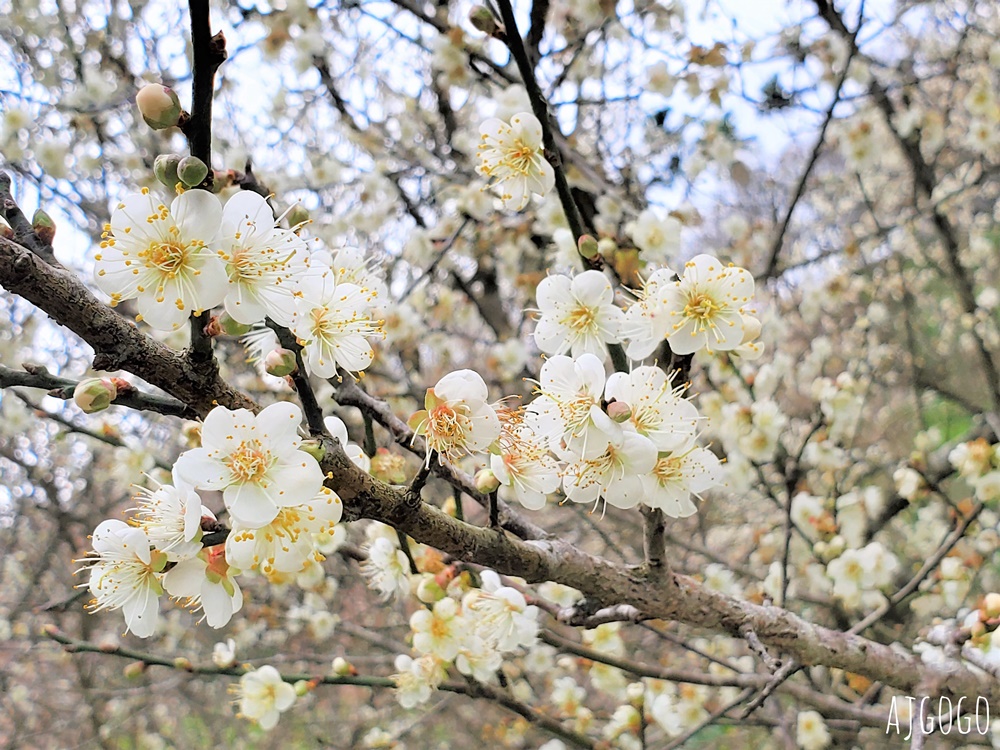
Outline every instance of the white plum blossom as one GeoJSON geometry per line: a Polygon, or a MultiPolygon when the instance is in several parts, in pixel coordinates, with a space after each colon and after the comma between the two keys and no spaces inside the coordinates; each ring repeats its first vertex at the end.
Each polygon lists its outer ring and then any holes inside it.
{"type": "Polygon", "coordinates": [[[705,347],[709,352],[734,350],[743,343],[744,333],[743,312],[754,296],[754,280],[746,270],[733,266],[726,266],[710,255],[701,254],[686,263],[683,276],[665,289],[663,299],[672,325],[667,339],[672,350],[678,355],[691,354],[705,347]]]}
{"type": "Polygon", "coordinates": [[[193,489],[175,479],[175,486],[163,485],[152,491],[141,487],[137,495],[136,522],[146,533],[151,545],[167,555],[167,559],[174,562],[193,557],[201,551],[201,530],[202,506],[201,499],[193,489]]]}
{"type": "Polygon", "coordinates": [[[513,587],[501,585],[499,577],[493,570],[484,570],[482,574],[483,588],[473,589],[464,596],[461,608],[477,634],[505,653],[520,648],[530,648],[535,642],[539,633],[538,608],[534,605],[528,605],[523,594],[513,587]]]}
{"type": "Polygon", "coordinates": [[[693,439],[699,417],[696,407],[682,396],[684,385],[674,387],[672,377],[667,375],[661,368],[652,366],[640,366],[627,373],[616,372],[609,377],[605,389],[605,398],[627,404],[631,412],[628,423],[640,434],[650,438],[659,451],[676,451],[693,439]]]}
{"type": "Polygon", "coordinates": [[[185,452],[179,457],[174,470],[181,479],[199,489],[223,491],[223,500],[234,521],[246,528],[259,528],[274,520],[282,508],[301,504],[304,498],[312,498],[318,493],[323,481],[323,473],[314,457],[297,449],[301,441],[297,434],[302,418],[301,408],[287,401],[269,405],[256,416],[245,408],[231,411],[223,407],[215,407],[205,419],[202,429],[202,447],[185,452]]]}
{"type": "Polygon", "coordinates": [[[243,601],[241,589],[232,576],[236,571],[232,571],[227,561],[224,547],[217,545],[202,551],[199,555],[181,561],[166,573],[162,585],[171,596],[186,599],[185,606],[195,609],[202,608],[209,625],[214,628],[221,628],[229,622],[233,614],[241,609],[243,601]]]}
{"type": "Polygon", "coordinates": [[[245,324],[257,323],[269,317],[281,326],[290,326],[295,308],[295,294],[298,281],[306,271],[308,251],[304,240],[294,232],[276,227],[272,211],[265,198],[252,191],[241,191],[228,200],[222,212],[222,238],[219,254],[226,265],[229,281],[224,301],[225,309],[235,321],[245,324]]]}
{"type": "Polygon", "coordinates": [[[214,645],[212,655],[212,661],[218,668],[225,669],[236,665],[236,645],[234,639],[229,638],[224,642],[219,642],[214,645]]]}
{"type": "Polygon", "coordinates": [[[550,447],[554,452],[567,451],[583,459],[594,458],[604,453],[610,444],[620,445],[623,430],[602,410],[602,398],[606,383],[605,369],[601,359],[592,354],[584,354],[575,360],[563,355],[556,355],[545,361],[540,372],[539,389],[541,394],[528,405],[529,420],[536,433],[548,441],[550,447]]]}
{"type": "Polygon", "coordinates": [[[544,196],[551,191],[555,184],[554,170],[544,157],[542,143],[542,125],[535,116],[526,112],[520,112],[512,116],[509,124],[497,118],[490,118],[480,125],[481,141],[476,155],[480,160],[477,171],[502,189],[501,198],[507,210],[520,211],[526,206],[532,193],[544,196]]]}
{"type": "Polygon", "coordinates": [[[461,674],[470,676],[481,682],[489,682],[493,679],[503,663],[503,655],[494,642],[473,633],[466,636],[463,642],[461,650],[455,661],[455,665],[461,674]]]}
{"type": "Polygon", "coordinates": [[[466,369],[449,373],[440,379],[434,387],[427,390],[425,398],[425,409],[414,413],[408,422],[416,435],[424,435],[427,445],[426,464],[430,463],[432,450],[440,457],[455,461],[463,456],[485,451],[500,436],[501,424],[494,408],[487,403],[488,389],[481,376],[471,370],[466,369]]]}
{"type": "Polygon", "coordinates": [[[797,716],[796,729],[796,742],[802,750],[822,750],[830,744],[831,737],[821,714],[813,710],[799,712],[797,716]]]}
{"type": "Polygon", "coordinates": [[[382,333],[381,322],[371,318],[371,307],[375,292],[353,284],[337,284],[335,275],[331,269],[319,273],[307,274],[300,283],[300,294],[290,328],[304,347],[305,363],[311,374],[324,378],[336,377],[338,366],[349,372],[360,372],[367,368],[374,359],[374,352],[367,338],[382,333]]]}
{"type": "Polygon", "coordinates": [[[722,467],[720,461],[710,450],[692,444],[687,447],[658,457],[651,471],[642,476],[643,502],[651,507],[660,509],[669,517],[682,518],[696,513],[696,507],[690,496],[701,498],[699,494],[722,483],[722,467]]]}
{"type": "Polygon", "coordinates": [[[394,665],[397,672],[390,676],[396,687],[396,698],[402,708],[410,709],[427,701],[436,687],[443,681],[446,675],[445,665],[439,658],[431,654],[427,654],[417,659],[405,654],[401,654],[396,657],[394,665]]]}
{"type": "Polygon", "coordinates": [[[614,304],[614,291],[608,278],[601,271],[589,270],[570,278],[562,275],[548,276],[540,282],[536,291],[536,298],[541,317],[534,332],[534,339],[539,349],[548,354],[559,355],[571,352],[574,358],[588,352],[604,360],[607,355],[607,344],[620,342],[621,331],[626,314],[614,304]]]}
{"type": "Polygon", "coordinates": [[[143,638],[151,636],[155,630],[159,613],[159,597],[163,592],[161,577],[168,558],[164,553],[152,549],[145,531],[131,526],[120,520],[104,520],[95,530],[92,539],[94,557],[85,559],[86,564],[77,572],[90,571],[89,589],[94,599],[89,605],[92,612],[105,610],[122,609],[126,624],[126,631],[143,638]]]}
{"type": "Polygon", "coordinates": [[[330,534],[343,515],[343,507],[339,496],[329,488],[321,487],[319,492],[307,502],[281,507],[272,521],[260,527],[249,529],[235,522],[226,541],[226,554],[232,565],[244,570],[257,569],[269,579],[282,580],[282,576],[302,572],[312,560],[323,560],[316,548],[315,535],[330,534]]]}
{"type": "Polygon", "coordinates": [[[176,197],[168,208],[145,188],[141,193],[128,196],[115,209],[103,235],[100,252],[95,257],[95,284],[109,296],[113,307],[123,300],[136,299],[140,318],[155,329],[169,331],[178,329],[191,314],[210,309],[222,301],[227,289],[227,271],[213,246],[221,229],[222,207],[218,198],[206,190],[190,190],[176,197]]]}
{"type": "Polygon", "coordinates": [[[279,672],[273,666],[265,665],[243,675],[240,679],[237,692],[239,697],[239,712],[243,717],[256,721],[262,729],[269,730],[276,726],[281,713],[289,709],[295,702],[296,694],[293,686],[283,681],[279,672]]]}
{"type": "Polygon", "coordinates": [[[453,599],[447,597],[435,603],[432,610],[420,609],[411,616],[410,625],[413,636],[413,647],[420,654],[431,654],[447,662],[452,661],[459,655],[470,623],[460,613],[458,603],[453,599]]]}
{"type": "Polygon", "coordinates": [[[387,600],[395,595],[403,598],[409,594],[410,588],[408,561],[405,554],[388,539],[384,537],[377,537],[367,549],[368,557],[361,565],[362,571],[371,586],[387,600]]]}
{"type": "Polygon", "coordinates": [[[652,471],[657,461],[657,449],[649,439],[635,432],[624,432],[620,444],[609,444],[603,453],[593,458],[574,460],[565,467],[563,481],[563,489],[568,499],[578,503],[596,503],[602,496],[608,504],[625,509],[635,507],[644,497],[642,475],[652,471]]]}
{"type": "Polygon", "coordinates": [[[672,216],[662,217],[653,209],[647,208],[640,213],[634,222],[629,223],[626,228],[634,243],[642,252],[643,259],[649,262],[658,263],[665,263],[680,250],[680,234],[682,227],[681,222],[672,216]]]}
{"type": "Polygon", "coordinates": [[[668,285],[672,285],[675,274],[669,269],[660,269],[653,272],[646,280],[641,290],[636,293],[638,299],[626,311],[621,330],[622,339],[628,342],[625,350],[628,357],[634,360],[641,360],[651,355],[672,330],[672,320],[666,305],[664,298],[668,285]]]}
{"type": "Polygon", "coordinates": [[[529,425],[528,421],[521,419],[514,422],[506,419],[498,442],[499,451],[490,455],[490,467],[501,485],[499,494],[506,502],[514,498],[527,509],[536,510],[543,508],[548,495],[556,491],[561,481],[557,463],[529,425]]]}

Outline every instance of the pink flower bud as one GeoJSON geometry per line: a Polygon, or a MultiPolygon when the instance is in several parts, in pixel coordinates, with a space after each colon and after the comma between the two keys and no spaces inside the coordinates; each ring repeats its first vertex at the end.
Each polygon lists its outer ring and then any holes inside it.
{"type": "Polygon", "coordinates": [[[85,413],[93,413],[107,409],[118,395],[115,383],[111,379],[103,378],[90,378],[82,381],[75,387],[73,398],[75,404],[85,413]]]}
{"type": "Polygon", "coordinates": [[[140,113],[147,125],[156,131],[176,126],[179,120],[182,110],[178,96],[173,90],[160,84],[147,84],[136,94],[136,103],[140,113]]]}
{"type": "Polygon", "coordinates": [[[627,403],[619,401],[614,401],[607,405],[606,411],[609,417],[616,423],[623,423],[629,420],[633,414],[631,408],[627,403]]]}
{"type": "Polygon", "coordinates": [[[272,351],[265,357],[264,362],[265,371],[269,374],[274,376],[281,377],[292,374],[297,368],[295,353],[290,350],[282,348],[279,348],[272,351]]]}

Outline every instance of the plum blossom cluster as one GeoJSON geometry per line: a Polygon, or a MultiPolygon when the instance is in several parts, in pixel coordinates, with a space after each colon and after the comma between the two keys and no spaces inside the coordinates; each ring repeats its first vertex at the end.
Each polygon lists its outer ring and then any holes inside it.
{"type": "Polygon", "coordinates": [[[569,353],[576,357],[587,352],[605,360],[608,344],[626,344],[626,355],[637,362],[653,355],[665,339],[674,354],[687,355],[701,350],[730,352],[748,359],[757,359],[764,350],[758,339],[762,325],[753,315],[754,280],[745,269],[722,263],[711,255],[700,254],[687,263],[680,277],[667,268],[654,271],[636,293],[637,300],[625,311],[616,305],[614,291],[608,278],[600,270],[585,271],[572,278],[561,275],[549,276],[539,284],[536,295],[540,318],[534,333],[535,343],[543,353],[557,355],[569,353]]]}
{"type": "Polygon", "coordinates": [[[147,190],[127,197],[115,209],[103,235],[100,252],[95,256],[95,282],[111,299],[112,305],[134,298],[140,318],[156,330],[175,331],[190,317],[221,305],[232,320],[241,325],[261,324],[267,319],[292,329],[304,349],[306,366],[318,377],[335,376],[338,367],[353,373],[366,369],[375,356],[368,338],[382,334],[377,302],[385,287],[357,250],[345,249],[333,254],[311,250],[296,231],[276,226],[274,214],[264,197],[249,191],[240,192],[223,204],[217,196],[205,190],[188,190],[175,197],[169,206],[147,190]]]}
{"type": "Polygon", "coordinates": [[[426,701],[452,668],[463,675],[485,683],[494,682],[505,657],[531,649],[536,643],[539,630],[537,606],[528,604],[523,593],[513,586],[505,585],[494,571],[486,569],[480,573],[480,587],[471,586],[469,575],[455,576],[449,567],[434,575],[426,574],[418,585],[418,596],[426,606],[414,612],[410,619],[411,638],[416,657],[404,654],[397,657],[395,679],[398,701],[405,708],[411,708],[426,701]]]}
{"type": "Polygon", "coordinates": [[[218,406],[209,413],[202,426],[200,447],[182,453],[172,469],[173,484],[139,492],[136,512],[128,521],[106,520],[93,533],[93,552],[81,570],[88,571],[93,610],[122,609],[127,631],[144,638],[154,634],[159,614],[159,598],[164,592],[193,610],[202,609],[210,627],[223,627],[242,606],[242,594],[235,575],[254,568],[273,582],[283,582],[307,570],[312,563],[323,559],[319,548],[327,543],[343,513],[339,496],[323,486],[323,474],[316,459],[302,449],[298,432],[302,417],[300,408],[282,401],[267,407],[256,415],[244,409],[232,411],[218,406]],[[217,526],[213,512],[203,506],[197,490],[221,491],[231,528],[224,544],[204,545],[204,527],[212,531],[217,526]]]}

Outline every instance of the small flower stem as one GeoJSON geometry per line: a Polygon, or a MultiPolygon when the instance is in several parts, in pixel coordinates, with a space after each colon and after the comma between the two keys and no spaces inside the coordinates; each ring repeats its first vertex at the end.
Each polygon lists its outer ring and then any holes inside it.
{"type": "Polygon", "coordinates": [[[295,339],[294,335],[287,329],[268,320],[267,324],[276,334],[282,347],[294,352],[297,366],[291,377],[300,400],[311,434],[316,435],[328,435],[324,422],[323,412],[319,405],[306,372],[304,362],[301,355],[302,348],[295,339]]]}
{"type": "Polygon", "coordinates": [[[409,565],[411,574],[416,575],[420,573],[419,569],[412,554],[406,534],[398,529],[396,529],[396,533],[399,545],[405,556],[409,565]]]}
{"type": "Polygon", "coordinates": [[[497,491],[489,493],[489,524],[491,529],[501,530],[499,519],[499,512],[497,491]]]}

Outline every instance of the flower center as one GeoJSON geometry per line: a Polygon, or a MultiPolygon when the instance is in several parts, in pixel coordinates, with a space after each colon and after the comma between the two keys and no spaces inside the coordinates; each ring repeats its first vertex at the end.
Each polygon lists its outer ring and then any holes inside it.
{"type": "Polygon", "coordinates": [[[430,430],[440,439],[452,441],[464,434],[464,415],[458,412],[447,404],[441,404],[432,410],[429,415],[430,425],[430,430]]]}
{"type": "Polygon", "coordinates": [[[270,452],[260,446],[259,442],[255,440],[242,442],[224,461],[238,482],[259,482],[266,473],[272,462],[270,452]]]}
{"type": "Polygon", "coordinates": [[[700,293],[690,297],[684,309],[685,316],[689,318],[694,318],[703,321],[708,321],[716,315],[722,308],[713,298],[706,294],[700,293]]]}
{"type": "Polygon", "coordinates": [[[577,331],[590,331],[595,329],[597,316],[594,308],[583,305],[580,305],[570,310],[564,320],[564,324],[577,331]]]}
{"type": "Polygon", "coordinates": [[[523,175],[526,175],[534,165],[536,150],[518,139],[511,147],[507,149],[505,163],[510,169],[523,175]]]}
{"type": "Polygon", "coordinates": [[[653,472],[661,486],[677,481],[681,476],[681,472],[680,459],[673,457],[665,457],[658,460],[654,467],[653,472]]]}
{"type": "Polygon", "coordinates": [[[156,269],[172,279],[188,261],[188,246],[175,242],[154,242],[144,251],[140,253],[148,266],[156,269]]]}

